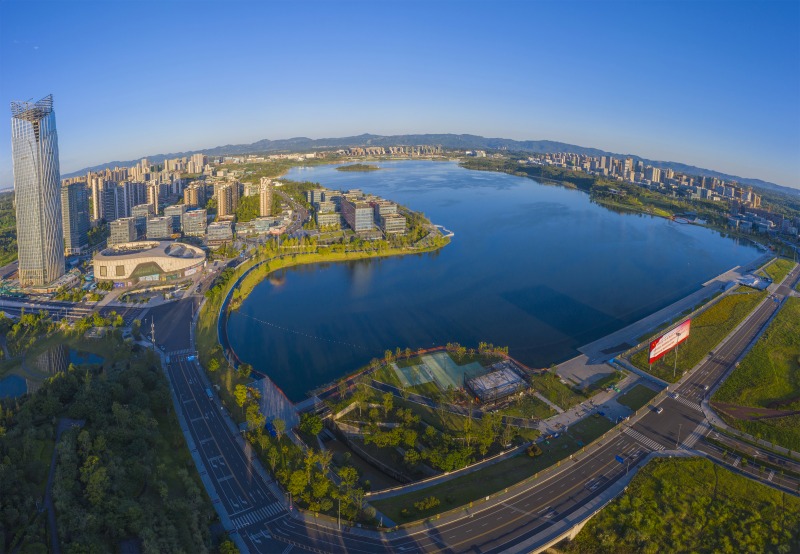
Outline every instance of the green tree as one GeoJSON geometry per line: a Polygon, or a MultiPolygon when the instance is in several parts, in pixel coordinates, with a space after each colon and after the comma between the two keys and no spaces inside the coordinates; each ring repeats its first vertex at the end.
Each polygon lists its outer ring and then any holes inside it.
{"type": "Polygon", "coordinates": [[[382,404],[384,411],[384,417],[388,417],[388,412],[392,410],[393,406],[393,396],[390,392],[385,392],[382,397],[382,404]]]}
{"type": "Polygon", "coordinates": [[[234,397],[237,404],[242,409],[247,401],[248,394],[247,387],[241,384],[237,384],[234,389],[234,397]]]}
{"type": "Polygon", "coordinates": [[[313,436],[319,435],[323,428],[323,421],[317,414],[302,413],[300,419],[300,430],[304,433],[313,436]]]}
{"type": "Polygon", "coordinates": [[[239,554],[240,552],[238,548],[233,541],[227,539],[221,543],[219,547],[219,554],[239,554]]]}

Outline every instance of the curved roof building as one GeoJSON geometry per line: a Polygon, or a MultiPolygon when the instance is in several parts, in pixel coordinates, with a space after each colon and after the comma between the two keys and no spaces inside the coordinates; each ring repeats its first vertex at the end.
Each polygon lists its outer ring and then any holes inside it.
{"type": "Polygon", "coordinates": [[[114,245],[95,255],[93,262],[95,278],[101,281],[112,281],[121,286],[129,286],[142,281],[173,281],[195,273],[204,266],[206,258],[205,253],[201,249],[191,245],[166,241],[139,241],[114,245]]]}

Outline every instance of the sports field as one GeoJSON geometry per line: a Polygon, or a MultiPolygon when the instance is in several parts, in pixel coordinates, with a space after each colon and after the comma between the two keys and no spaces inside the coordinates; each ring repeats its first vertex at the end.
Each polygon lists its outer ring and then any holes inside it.
{"type": "Polygon", "coordinates": [[[463,387],[464,380],[485,374],[487,370],[477,362],[472,362],[459,367],[446,352],[436,352],[431,354],[426,354],[421,357],[421,364],[413,365],[406,367],[399,367],[395,364],[394,371],[404,387],[409,387],[430,382],[434,382],[440,390],[445,390],[449,387],[456,389],[463,387]]]}

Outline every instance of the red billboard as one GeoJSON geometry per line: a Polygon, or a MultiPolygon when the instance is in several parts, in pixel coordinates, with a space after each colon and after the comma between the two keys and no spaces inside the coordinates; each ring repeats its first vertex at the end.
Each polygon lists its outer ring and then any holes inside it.
{"type": "Polygon", "coordinates": [[[657,338],[650,343],[649,356],[649,363],[651,364],[661,358],[668,352],[684,341],[689,337],[690,331],[691,320],[687,319],[677,327],[657,338]]]}

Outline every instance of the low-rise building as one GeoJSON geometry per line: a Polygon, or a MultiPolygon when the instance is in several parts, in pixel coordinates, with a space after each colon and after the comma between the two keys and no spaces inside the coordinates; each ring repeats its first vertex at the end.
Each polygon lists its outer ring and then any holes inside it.
{"type": "Polygon", "coordinates": [[[224,222],[216,222],[211,224],[207,227],[206,238],[206,242],[210,245],[218,245],[233,241],[233,230],[232,223],[226,221],[224,222]]]}
{"type": "Polygon", "coordinates": [[[372,230],[374,226],[374,219],[372,206],[367,203],[356,200],[350,200],[345,197],[341,202],[341,214],[350,228],[356,232],[372,230]]]}
{"type": "Polygon", "coordinates": [[[185,212],[182,218],[182,223],[183,233],[188,236],[205,236],[207,225],[207,211],[204,209],[198,209],[185,212]]]}
{"type": "Polygon", "coordinates": [[[340,226],[342,218],[340,214],[336,212],[315,212],[315,221],[319,227],[331,226],[333,225],[340,226]]]}
{"type": "Polygon", "coordinates": [[[140,281],[173,281],[196,273],[205,263],[205,253],[199,248],[187,244],[151,241],[141,241],[120,244],[112,246],[95,255],[93,262],[95,279],[99,281],[112,281],[117,286],[131,286],[140,281]]]}
{"type": "Polygon", "coordinates": [[[186,211],[186,207],[183,203],[169,206],[164,209],[164,216],[171,218],[171,229],[172,233],[180,233],[182,230],[182,221],[183,215],[186,211]]]}
{"type": "Polygon", "coordinates": [[[160,216],[162,217],[153,217],[148,219],[146,225],[146,235],[148,240],[161,240],[170,238],[172,231],[172,217],[160,216]]]}
{"type": "Polygon", "coordinates": [[[384,215],[380,216],[380,225],[385,234],[400,234],[405,233],[407,222],[405,217],[399,214],[393,213],[384,215]]]}
{"type": "Polygon", "coordinates": [[[137,237],[136,224],[134,217],[127,217],[114,220],[109,224],[110,230],[110,235],[108,241],[108,245],[127,243],[135,241],[137,237]]]}

